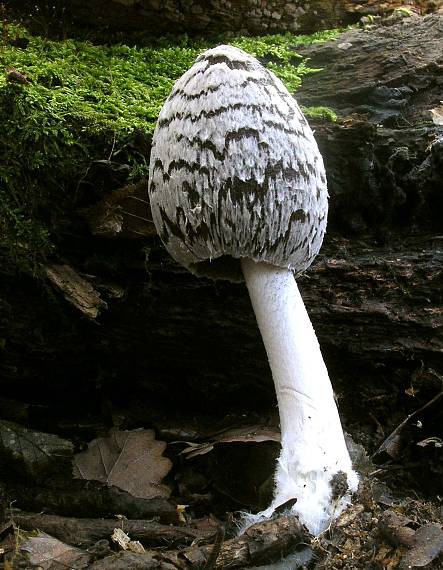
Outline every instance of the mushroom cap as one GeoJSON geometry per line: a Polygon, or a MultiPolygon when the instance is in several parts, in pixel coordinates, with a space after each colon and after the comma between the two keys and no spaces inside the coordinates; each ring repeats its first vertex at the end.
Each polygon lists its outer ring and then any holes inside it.
{"type": "Polygon", "coordinates": [[[290,269],[299,274],[309,266],[320,249],[327,224],[328,196],[323,161],[312,132],[297,103],[280,80],[253,57],[238,48],[222,45],[200,54],[193,66],[176,82],[160,113],[154,134],[150,160],[149,191],[153,220],[164,245],[173,258],[194,273],[216,278],[241,279],[239,259],[245,257],[290,269]]]}

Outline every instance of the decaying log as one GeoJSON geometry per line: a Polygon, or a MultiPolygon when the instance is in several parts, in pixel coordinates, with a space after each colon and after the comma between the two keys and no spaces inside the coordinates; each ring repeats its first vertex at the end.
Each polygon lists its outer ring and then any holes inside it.
{"type": "Polygon", "coordinates": [[[57,538],[62,541],[72,545],[87,547],[102,539],[110,539],[115,528],[120,528],[134,540],[142,541],[144,545],[161,546],[184,544],[189,544],[197,540],[199,544],[207,543],[213,538],[214,530],[201,530],[190,527],[159,524],[150,520],[139,519],[135,520],[127,519],[100,519],[63,517],[55,515],[19,512],[10,513],[14,524],[23,529],[28,530],[38,529],[57,538]]]}
{"type": "Polygon", "coordinates": [[[321,46],[314,44],[296,50],[310,59],[308,64],[323,69],[321,73],[308,76],[297,93],[297,98],[302,105],[327,105],[339,115],[339,122],[331,125],[316,125],[316,136],[324,156],[331,196],[329,223],[333,230],[362,232],[372,229],[379,238],[401,230],[409,232],[411,226],[425,232],[431,223],[438,233],[441,223],[442,194],[439,190],[443,166],[443,131],[441,126],[433,122],[431,110],[439,106],[443,87],[443,53],[441,48],[443,33],[443,13],[420,18],[411,17],[394,26],[383,26],[368,30],[352,30],[344,33],[335,41],[321,46]]]}
{"type": "Polygon", "coordinates": [[[306,76],[297,94],[297,99],[304,104],[329,106],[339,111],[341,115],[358,114],[376,124],[389,122],[398,129],[412,127],[414,123],[401,120],[406,118],[411,120],[419,114],[430,120],[426,113],[432,105],[432,95],[438,93],[441,80],[443,58],[441,47],[443,13],[422,17],[409,17],[392,26],[381,25],[363,29],[353,28],[340,35],[337,40],[326,44],[307,44],[297,48],[297,52],[310,58],[309,65],[321,68],[321,73],[306,76]],[[398,124],[391,119],[399,119],[398,124]]]}
{"type": "MultiPolygon", "coordinates": [[[[253,564],[265,564],[271,560],[293,551],[297,545],[308,545],[311,537],[295,517],[280,517],[273,520],[263,522],[252,526],[242,535],[222,543],[215,561],[211,566],[214,570],[243,568],[253,564]]],[[[144,554],[122,553],[108,557],[91,565],[91,570],[114,570],[118,568],[133,570],[140,568],[167,568],[185,570],[199,567],[203,568],[214,549],[214,545],[203,546],[195,545],[181,550],[161,552],[154,554],[150,552],[144,554]],[[156,559],[158,566],[153,565],[156,559]]]]}
{"type": "MultiPolygon", "coordinates": [[[[221,570],[225,568],[235,569],[257,564],[261,565],[293,552],[298,547],[305,548],[310,542],[311,536],[294,516],[284,516],[253,525],[240,536],[208,545],[201,544],[209,538],[207,533],[198,533],[189,529],[156,529],[162,531],[162,536],[156,536],[156,540],[163,538],[163,545],[172,539],[182,543],[193,538],[193,544],[178,550],[148,550],[140,553],[126,550],[105,557],[88,565],[91,570],[133,570],[140,569],[183,570],[199,568],[210,568],[214,570],[221,570]]],[[[136,532],[142,542],[150,544],[153,536],[147,528],[151,525],[145,521],[94,521],[86,519],[76,521],[55,517],[14,513],[13,520],[16,527],[32,529],[52,528],[58,536],[72,537],[76,544],[90,545],[89,552],[100,550],[98,542],[95,546],[89,544],[93,537],[102,537],[103,533],[123,525],[127,534],[134,538],[136,532]],[[73,535],[76,531],[80,533],[78,539],[73,535]],[[63,526],[58,530],[57,525],[63,526]]]]}

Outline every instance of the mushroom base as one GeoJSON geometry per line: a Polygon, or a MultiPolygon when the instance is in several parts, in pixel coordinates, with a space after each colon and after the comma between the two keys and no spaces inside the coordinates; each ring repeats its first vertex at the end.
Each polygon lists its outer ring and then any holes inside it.
{"type": "Polygon", "coordinates": [[[347,472],[340,471],[333,474],[321,471],[301,472],[296,464],[287,463],[286,451],[284,449],[278,461],[275,479],[276,484],[275,497],[271,505],[267,509],[255,514],[245,514],[243,520],[243,528],[271,517],[277,511],[282,514],[292,513],[303,523],[314,536],[321,534],[344,509],[351,504],[351,494],[357,490],[358,484],[358,476],[349,464],[347,472]]]}
{"type": "MultiPolygon", "coordinates": [[[[272,517],[276,511],[282,514],[292,513],[303,523],[314,536],[321,534],[344,509],[351,504],[351,495],[358,489],[358,476],[352,468],[350,460],[345,472],[341,470],[334,473],[320,469],[307,471],[302,470],[299,463],[295,461],[288,449],[283,449],[278,461],[275,477],[275,494],[274,499],[268,508],[256,514],[244,513],[241,527],[242,531],[251,525],[272,517]]],[[[306,449],[307,458],[312,459],[311,451],[306,449]]]]}

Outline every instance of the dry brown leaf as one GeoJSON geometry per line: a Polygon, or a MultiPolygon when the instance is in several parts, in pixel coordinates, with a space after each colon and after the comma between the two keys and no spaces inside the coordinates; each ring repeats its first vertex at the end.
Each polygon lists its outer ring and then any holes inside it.
{"type": "Polygon", "coordinates": [[[217,436],[211,438],[211,441],[201,443],[185,442],[189,446],[180,452],[185,455],[187,459],[200,455],[203,455],[213,450],[215,444],[232,443],[259,443],[267,441],[271,441],[280,442],[280,433],[278,430],[258,425],[253,426],[243,426],[239,428],[233,428],[226,431],[217,436]]]}
{"type": "Polygon", "coordinates": [[[90,442],[86,451],[78,454],[74,457],[73,473],[75,478],[94,480],[118,487],[139,498],[148,499],[159,497],[167,498],[170,494],[170,488],[160,483],[173,466],[170,460],[162,456],[166,443],[155,439],[154,430],[141,430],[127,431],[111,430],[108,438],[98,438],[90,442]]]}
{"type": "Polygon", "coordinates": [[[128,550],[130,550],[130,551],[138,554],[142,554],[146,552],[145,549],[142,544],[138,541],[133,541],[131,540],[128,545],[128,550]]]}
{"type": "Polygon", "coordinates": [[[38,535],[28,538],[19,548],[28,553],[29,562],[33,567],[37,567],[43,570],[59,570],[69,568],[73,570],[80,570],[89,566],[90,556],[87,552],[68,545],[43,532],[39,532],[38,535]]]}
{"type": "Polygon", "coordinates": [[[443,104],[440,105],[432,109],[430,109],[430,112],[432,116],[432,120],[435,124],[439,126],[443,126],[443,104]]]}
{"type": "Polygon", "coordinates": [[[443,447],[443,440],[438,437],[434,436],[425,439],[415,444],[421,447],[425,447],[432,444],[434,447],[439,448],[443,447]]]}
{"type": "Polygon", "coordinates": [[[378,523],[378,527],[382,535],[394,546],[404,545],[405,546],[412,547],[415,542],[415,531],[407,525],[412,524],[412,520],[405,516],[397,514],[396,512],[387,509],[381,516],[378,523]]]}
{"type": "Polygon", "coordinates": [[[438,557],[443,553],[443,531],[440,524],[432,523],[428,523],[419,528],[415,533],[415,544],[413,548],[402,557],[399,567],[402,570],[425,567],[438,557]]]}
{"type": "Polygon", "coordinates": [[[128,549],[128,545],[131,540],[129,536],[120,528],[115,528],[112,535],[111,534],[111,539],[120,546],[123,550],[127,550],[128,549]]]}

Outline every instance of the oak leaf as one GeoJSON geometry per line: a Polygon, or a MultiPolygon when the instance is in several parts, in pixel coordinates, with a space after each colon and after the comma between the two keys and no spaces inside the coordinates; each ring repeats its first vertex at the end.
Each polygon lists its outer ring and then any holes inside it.
{"type": "Polygon", "coordinates": [[[161,483],[172,467],[171,460],[162,456],[167,443],[155,440],[154,430],[141,430],[127,431],[111,430],[108,437],[95,439],[88,444],[88,449],[76,455],[73,462],[73,473],[75,478],[99,481],[122,489],[136,497],[146,499],[161,497],[165,498],[169,497],[170,489],[161,483]]]}

